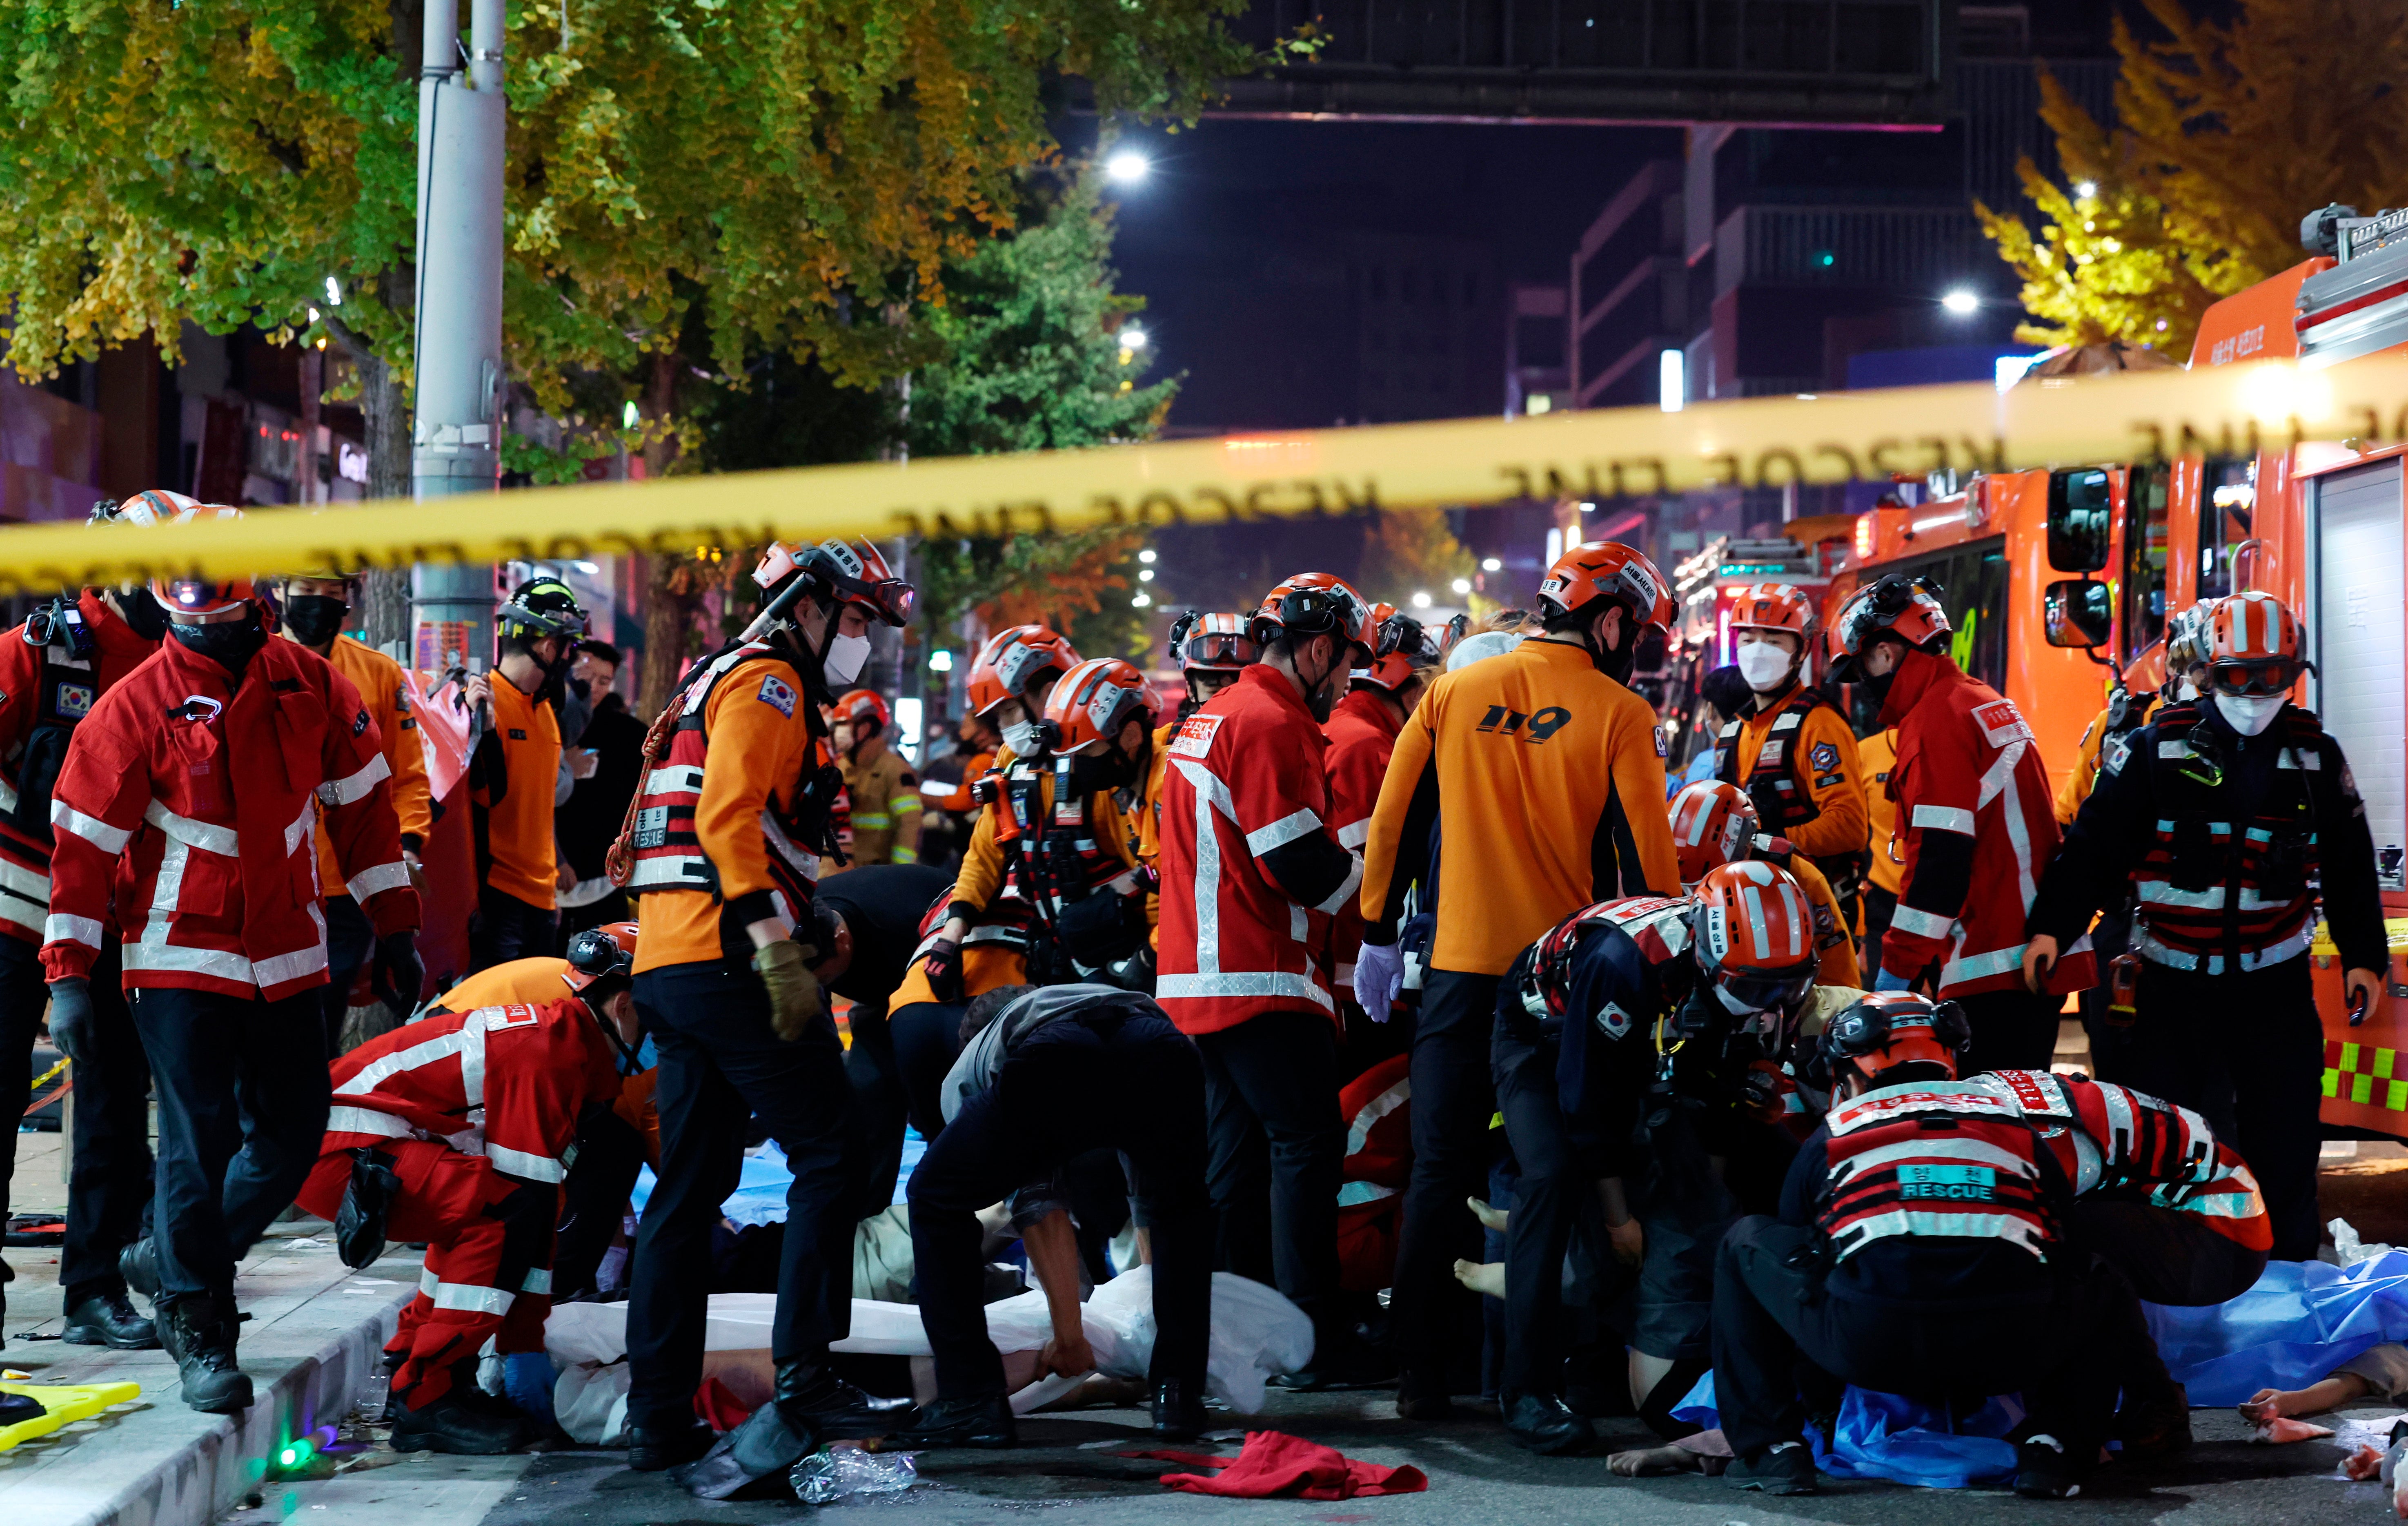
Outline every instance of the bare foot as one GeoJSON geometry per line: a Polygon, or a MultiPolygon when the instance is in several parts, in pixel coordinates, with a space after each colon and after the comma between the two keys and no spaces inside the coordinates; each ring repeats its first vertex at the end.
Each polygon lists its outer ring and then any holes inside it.
{"type": "Polygon", "coordinates": [[[1510,1220],[1510,1211],[1498,1209],[1477,1197],[1467,1198],[1467,1202],[1473,1215],[1487,1231],[1498,1232],[1506,1232],[1510,1220]]]}
{"type": "Polygon", "coordinates": [[[1629,1477],[1699,1470],[1702,1461],[1698,1453],[1677,1446],[1669,1445],[1614,1452],[1608,1457],[1609,1471],[1617,1476],[1629,1477]]]}
{"type": "Polygon", "coordinates": [[[1455,1274],[1463,1285],[1476,1292],[1501,1298],[1507,1293],[1504,1263],[1478,1263],[1458,1259],[1454,1264],[1455,1274]]]}

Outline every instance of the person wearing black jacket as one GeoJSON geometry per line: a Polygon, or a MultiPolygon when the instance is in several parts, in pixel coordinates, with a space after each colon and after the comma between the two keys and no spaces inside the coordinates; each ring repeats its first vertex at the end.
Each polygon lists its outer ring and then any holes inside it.
{"type": "Polygon", "coordinates": [[[628,919],[632,914],[626,891],[609,882],[603,863],[642,781],[645,726],[629,712],[624,698],[611,688],[620,661],[618,650],[604,641],[581,642],[569,674],[561,727],[570,748],[593,754],[594,772],[577,781],[568,799],[555,809],[555,832],[561,856],[575,883],[560,891],[560,946],[563,954],[576,932],[628,919]]]}
{"type": "Polygon", "coordinates": [[[2095,784],[2045,873],[2030,913],[2026,980],[2036,979],[2129,884],[2138,905],[2127,978],[2134,981],[2127,1041],[2105,1053],[2101,1076],[2197,1111],[2252,1164],[2267,1201],[2276,1260],[2313,1260],[2319,1245],[2316,1178],[2326,1041],[2311,991],[2310,957],[2319,905],[2340,956],[2346,996],[2371,1009],[2381,1001],[2388,952],[2366,812],[2341,748],[2310,713],[2284,699],[2304,671],[2300,626],[2272,596],[2249,592],[2220,601],[2208,616],[2208,664],[2200,698],[2168,703],[2146,727],[2106,743],[2095,784]]]}
{"type": "Polygon", "coordinates": [[[836,954],[815,972],[825,988],[851,1002],[845,1068],[858,1107],[863,1152],[855,1178],[861,1192],[861,1217],[889,1205],[899,1172],[908,1107],[906,1087],[887,1020],[888,1000],[903,980],[918,943],[921,919],[950,881],[944,873],[921,865],[886,864],[856,868],[819,883],[814,908],[836,954]]]}

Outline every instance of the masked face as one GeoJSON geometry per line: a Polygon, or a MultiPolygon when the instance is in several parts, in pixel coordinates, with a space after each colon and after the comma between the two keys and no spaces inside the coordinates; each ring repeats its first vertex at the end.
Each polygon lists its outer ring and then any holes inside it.
{"type": "Polygon", "coordinates": [[[2239,696],[2217,694],[2215,703],[2227,721],[2243,736],[2255,737],[2266,730],[2287,702],[2286,696],[2239,696]]]}
{"type": "Polygon", "coordinates": [[[135,634],[146,641],[156,641],[165,639],[170,621],[166,611],[144,585],[129,585],[111,592],[108,601],[112,608],[135,634]]]}
{"type": "Polygon", "coordinates": [[[1758,640],[1744,642],[1737,648],[1737,664],[1752,690],[1757,693],[1771,693],[1786,686],[1796,658],[1779,641],[1758,640]]]}
{"type": "Polygon", "coordinates": [[[313,647],[324,645],[337,636],[351,607],[346,599],[317,595],[288,595],[281,603],[282,623],[287,633],[303,645],[313,647]]]}
{"type": "Polygon", "coordinates": [[[255,612],[246,612],[244,617],[208,624],[171,623],[168,633],[189,651],[215,661],[238,677],[251,656],[258,651],[266,639],[265,626],[255,612]]]}

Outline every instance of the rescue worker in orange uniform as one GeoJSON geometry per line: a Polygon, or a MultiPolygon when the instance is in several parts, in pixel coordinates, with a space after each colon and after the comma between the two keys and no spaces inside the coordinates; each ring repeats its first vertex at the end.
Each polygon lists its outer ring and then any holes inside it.
{"type": "Polygon", "coordinates": [[[1376,640],[1369,604],[1339,578],[1311,572],[1288,578],[1268,594],[1248,626],[1261,657],[1180,726],[1163,788],[1161,931],[1155,1001],[1203,1055],[1211,1145],[1210,1192],[1219,1214],[1220,1267],[1275,1286],[1314,1321],[1316,1347],[1309,1368],[1287,1376],[1287,1387],[1313,1388],[1365,1379],[1378,1370],[1347,1317],[1339,1271],[1336,1215],[1347,1136],[1338,1110],[1340,1016],[1323,966],[1330,916],[1354,895],[1362,866],[1331,830],[1322,729],[1354,668],[1369,664],[1376,640]]]}
{"type": "Polygon", "coordinates": [[[1866,736],[1859,744],[1859,757],[1867,782],[1867,804],[1870,826],[1870,865],[1862,896],[1860,971],[1877,971],[1881,965],[1881,945],[1903,885],[1897,830],[1897,810],[1887,789],[1896,763],[1897,729],[1889,727],[1866,736]]]}
{"type": "MultiPolygon", "coordinates": [[[[393,799],[400,827],[403,860],[417,884],[422,865],[420,857],[432,828],[432,806],[424,750],[407,682],[398,662],[340,631],[351,608],[356,581],[329,572],[284,579],[276,612],[284,636],[323,657],[353,684],[374,717],[391,772],[393,799]]],[[[351,988],[373,945],[373,929],[346,887],[322,822],[316,830],[329,946],[329,984],[324,993],[328,1055],[337,1055],[351,988]]],[[[405,1014],[422,993],[405,992],[405,1014]]]]}
{"type": "Polygon", "coordinates": [[[1805,682],[1820,622],[1810,597],[1793,585],[1767,583],[1742,590],[1731,609],[1729,624],[1737,643],[1737,664],[1753,693],[1753,709],[1726,722],[1717,740],[1717,778],[1745,789],[1755,801],[1761,830],[1788,841],[1822,871],[1844,913],[1844,924],[1853,928],[1867,857],[1869,832],[1864,775],[1855,735],[1838,706],[1805,682]]]}
{"type": "Polygon", "coordinates": [[[1785,840],[1758,830],[1754,800],[1732,785],[1717,781],[1687,786],[1674,797],[1670,816],[1684,885],[1693,889],[1712,869],[1733,861],[1762,861],[1778,866],[1798,882],[1811,910],[1817,982],[1828,986],[1859,987],[1862,980],[1848,920],[1830,885],[1814,864],[1785,840]]]}
{"type": "MultiPolygon", "coordinates": [[[[1399,730],[1423,697],[1441,659],[1435,641],[1419,622],[1397,612],[1391,604],[1374,605],[1375,638],[1373,661],[1352,673],[1348,693],[1339,700],[1323,730],[1328,745],[1325,757],[1330,798],[1330,823],[1340,844],[1359,852],[1369,832],[1371,819],[1399,730]]],[[[1350,1015],[1349,1056],[1344,1070],[1351,1075],[1385,1057],[1381,1053],[1355,1053],[1378,1041],[1354,1030],[1354,964],[1363,938],[1360,906],[1349,904],[1333,917],[1330,960],[1334,988],[1350,1015]]]]}
{"type": "Polygon", "coordinates": [[[490,1338],[501,1357],[543,1352],[559,1192],[577,1153],[580,1121],[616,1098],[632,1059],[638,1024],[624,963],[597,977],[571,971],[572,995],[423,1018],[368,1042],[332,1065],[333,1103],[321,1153],[298,1198],[303,1208],[334,1223],[344,1263],[363,1269],[382,1254],[387,1237],[427,1243],[419,1295],[404,1307],[385,1353],[396,1366],[390,1388],[393,1449],[470,1455],[507,1453],[537,1437],[507,1399],[488,1399],[475,1381],[480,1350],[490,1338]]]}
{"type": "Polygon", "coordinates": [[[887,745],[886,733],[894,722],[886,701],[871,690],[856,689],[840,697],[833,708],[831,747],[844,776],[853,837],[847,850],[847,867],[916,863],[923,806],[917,776],[910,764],[887,745]]]}
{"type": "Polygon", "coordinates": [[[1972,1028],[1976,1057],[1987,1068],[2045,1070],[2054,1057],[2060,995],[2090,982],[2093,966],[2086,942],[2050,985],[2054,995],[2027,992],[2022,977],[2026,914],[2058,840],[2046,770],[2029,728],[2013,703],[1960,669],[1947,652],[1951,627],[1932,584],[1892,574],[1853,593],[1830,630],[1836,677],[1860,684],[1881,700],[1880,723],[1899,727],[1898,758],[1889,782],[1904,888],[1885,936],[1876,989],[1900,991],[1928,979],[1938,997],[1958,1002],[1972,1028]]]}
{"type": "Polygon", "coordinates": [[[540,576],[523,584],[495,614],[500,656],[492,672],[472,674],[464,687],[467,701],[491,714],[470,759],[471,799],[479,875],[479,901],[471,925],[471,971],[551,951],[557,946],[556,900],[560,863],[554,831],[554,808],[573,791],[574,781],[562,768],[562,743],[556,704],[586,620],[569,587],[556,579],[540,576]]]}
{"type": "MultiPolygon", "coordinates": [[[[375,979],[383,992],[417,991],[424,977],[414,945],[421,907],[402,860],[386,763],[373,716],[351,683],[317,655],[268,634],[262,597],[248,579],[160,577],[150,591],[170,614],[170,640],[100,699],[74,731],[50,808],[57,834],[43,963],[50,979],[51,1034],[73,1061],[97,1068],[97,1045],[117,1041],[99,1027],[90,986],[109,918],[121,920],[122,978],[158,1094],[161,1138],[149,1231],[119,1257],[126,1283],[153,1302],[159,1338],[177,1361],[184,1403],[207,1414],[248,1408],[252,1386],[236,1362],[236,1263],[298,1191],[314,1160],[328,1108],[322,997],[328,964],[311,822],[323,817],[344,875],[376,928],[375,979]]],[[[167,559],[240,511],[154,491],[140,496],[167,559]]]]}
{"type": "Polygon", "coordinates": [[[1401,731],[1366,842],[1361,907],[1367,929],[1354,976],[1358,1001],[1373,1016],[1388,1011],[1404,978],[1397,940],[1404,880],[1398,864],[1419,864],[1436,825],[1441,842],[1437,880],[1437,932],[1412,1041],[1414,1170],[1405,1209],[1392,1315],[1400,1374],[1398,1411],[1407,1418],[1440,1419],[1453,1413],[1449,1395],[1473,1377],[1468,1346],[1478,1326],[1471,1295],[1453,1278],[1452,1261],[1473,1254],[1477,1227],[1462,1205],[1484,1188],[1493,1089],[1485,1058],[1499,978],[1528,943],[1583,905],[1636,894],[1677,895],[1680,879],[1667,816],[1663,739],[1649,703],[1627,686],[1643,635],[1668,630],[1675,608],[1667,583],[1643,554],[1611,542],[1575,547],[1551,567],[1538,595],[1545,628],[1511,651],[1439,677],[1401,731]]]}
{"type": "Polygon", "coordinates": [[[853,1099],[835,1023],[810,966],[820,955],[812,887],[840,780],[832,767],[813,767],[831,689],[853,684],[869,653],[869,624],[905,625],[914,596],[867,542],[772,543],[753,575],[767,602],[746,633],[694,667],[647,736],[645,785],[610,862],[639,903],[635,989],[658,1056],[659,1185],[648,1202],[634,1255],[628,1318],[630,1467],[657,1472],[712,1450],[684,1479],[691,1491],[718,1498],[792,1463],[825,1440],[883,1433],[893,1411],[838,1378],[826,1348],[849,1330],[853,1184],[847,1179],[853,1099]],[[774,1395],[715,1447],[692,1407],[701,1375],[712,1229],[738,1177],[748,1116],[762,1118],[793,1169],[772,1344],[774,1395]]]}
{"type": "MultiPolygon", "coordinates": [[[[39,950],[50,902],[51,796],[72,734],[100,698],[158,649],[168,617],[145,586],[63,594],[0,638],[0,1074],[27,1075],[48,1001],[39,950]]],[[[92,989],[98,1036],[93,1064],[75,1074],[66,1228],[60,1260],[65,1342],[133,1349],[156,1347],[154,1329],[132,1307],[116,1264],[119,1251],[138,1235],[152,1174],[147,1102],[150,1078],[122,988],[118,932],[107,928],[92,989]]],[[[15,1120],[0,1116],[0,1219],[5,1219],[19,1136],[15,1120]]],[[[114,521],[115,505],[102,505],[93,523],[114,521]]],[[[12,1275],[0,1264],[0,1290],[12,1275]]]]}
{"type": "Polygon", "coordinates": [[[2206,622],[2205,698],[2169,703],[2153,721],[2103,753],[2098,782],[2042,880],[2024,969],[2036,985],[2104,903],[2129,883],[2138,903],[2131,952],[2122,957],[2129,1011],[2110,1077],[2199,1112],[2249,1160],[2265,1193],[2276,1260],[2313,1260],[2320,1241],[2316,1175],[2327,1045],[2311,988],[2310,956],[2320,910],[2343,965],[2344,997],[2373,1016],[2382,1001],[2388,957],[2372,834],[2346,757],[2313,713],[2285,699],[2305,672],[2303,630],[2280,599],[2256,591],[2219,600],[2206,622]]]}

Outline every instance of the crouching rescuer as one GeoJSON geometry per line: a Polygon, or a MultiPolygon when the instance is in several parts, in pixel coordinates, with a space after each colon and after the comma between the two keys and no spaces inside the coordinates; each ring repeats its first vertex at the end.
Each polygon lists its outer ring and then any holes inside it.
{"type": "Polygon", "coordinates": [[[474,1375],[488,1338],[502,1356],[543,1351],[555,1221],[582,1116],[609,1106],[633,1066],[638,1027],[628,965],[623,960],[598,977],[571,969],[572,997],[538,1005],[491,1006],[410,1023],[344,1056],[332,1066],[333,1102],[322,1151],[298,1199],[304,1209],[336,1222],[337,1245],[347,1266],[370,1265],[391,1237],[427,1245],[419,1295],[403,1309],[385,1359],[396,1366],[391,1387],[394,1449],[480,1455],[507,1452],[538,1435],[507,1400],[482,1393],[474,1375]]]}

